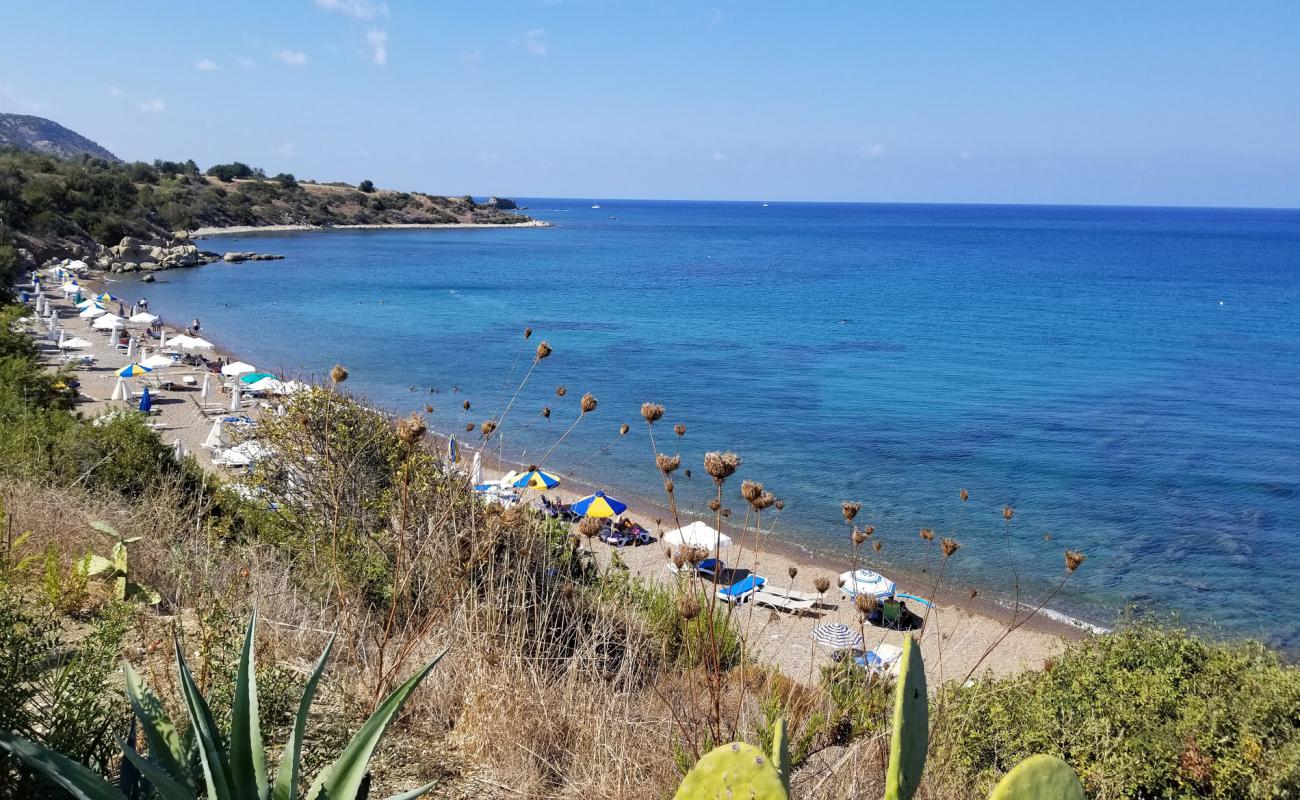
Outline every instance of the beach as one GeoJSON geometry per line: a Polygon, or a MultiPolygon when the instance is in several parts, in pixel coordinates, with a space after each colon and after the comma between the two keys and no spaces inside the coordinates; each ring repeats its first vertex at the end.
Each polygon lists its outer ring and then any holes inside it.
{"type": "Polygon", "coordinates": [[[507,224],[479,223],[400,223],[378,224],[352,224],[329,226],[299,225],[282,225],[203,227],[188,231],[189,238],[194,239],[264,233],[277,233],[311,231],[350,230],[381,230],[446,229],[450,230],[463,229],[490,229],[552,227],[551,223],[539,220],[531,220],[526,222],[507,224]]]}
{"type": "MultiPolygon", "coordinates": [[[[839,596],[835,577],[853,567],[848,556],[841,560],[811,557],[781,544],[778,536],[767,533],[756,535],[728,523],[723,529],[738,543],[725,556],[732,568],[749,570],[767,577],[773,586],[815,593],[814,580],[824,576],[832,580],[823,605],[807,614],[789,614],[750,604],[738,606],[733,614],[744,632],[751,657],[774,666],[793,679],[814,682],[820,667],[830,663],[830,653],[814,645],[809,634],[814,626],[835,621],[862,632],[868,650],[882,643],[899,645],[903,633],[860,623],[854,603],[839,596]]],[[[918,635],[928,657],[926,663],[932,685],[986,670],[1000,676],[1040,667],[1063,647],[1065,639],[1085,635],[1081,629],[1040,616],[1006,634],[1010,612],[992,603],[964,597],[956,586],[935,591],[932,576],[894,574],[900,590],[935,600],[932,611],[909,601],[909,609],[927,618],[918,635]],[[1005,634],[1005,638],[990,654],[985,651],[1005,634]]],[[[165,445],[179,441],[201,467],[233,480],[238,475],[213,465],[212,454],[202,446],[215,418],[231,414],[229,395],[217,395],[210,406],[200,405],[198,388],[151,391],[156,415],[149,419],[165,445]]],[[[70,300],[50,298],[68,335],[88,338],[93,346],[79,352],[95,356],[95,366],[74,372],[82,384],[77,411],[92,416],[124,404],[109,400],[117,379],[114,371],[128,363],[124,353],[113,348],[103,333],[91,330],[91,320],[78,318],[70,300]]],[[[616,552],[631,573],[648,581],[664,582],[676,579],[666,569],[667,561],[661,544],[616,549],[594,540],[591,546],[600,562],[608,566],[616,552]]],[[[661,506],[643,502],[630,504],[629,515],[643,523],[656,537],[673,527],[671,513],[661,506]]],[[[580,479],[567,479],[546,496],[569,503],[594,489],[580,479]]],[[[176,379],[191,374],[201,386],[202,374],[189,366],[172,366],[151,373],[149,379],[176,379]]],[[[489,454],[484,473],[492,475],[520,466],[498,462],[489,454]]],[[[241,410],[255,418],[263,409],[257,400],[247,397],[241,410]]],[[[43,352],[52,369],[57,366],[58,351],[46,341],[43,352]]],[[[207,357],[234,360],[238,355],[215,349],[204,353],[207,357]]],[[[600,488],[617,496],[617,476],[600,488]]],[[[445,439],[431,437],[430,445],[445,452],[445,439]]],[[[204,330],[199,334],[219,342],[221,333],[204,330]]],[[[523,500],[534,502],[539,493],[528,491],[523,500]]],[[[150,312],[166,316],[166,309],[150,308],[150,312]]],[[[163,327],[171,337],[177,329],[169,325],[163,327]]],[[[140,380],[131,381],[138,393],[140,380]]]]}

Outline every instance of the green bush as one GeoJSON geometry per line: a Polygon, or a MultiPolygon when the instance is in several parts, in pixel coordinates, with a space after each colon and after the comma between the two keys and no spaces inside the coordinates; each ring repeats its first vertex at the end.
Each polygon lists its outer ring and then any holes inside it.
{"type": "Polygon", "coordinates": [[[1039,671],[947,689],[935,738],[939,756],[958,780],[986,788],[1019,760],[1038,753],[1059,755],[1075,768],[1091,796],[1113,798],[1300,798],[1300,670],[1280,663],[1277,655],[1258,643],[1212,644],[1182,632],[1141,624],[1070,645],[1066,652],[1039,671]]]}

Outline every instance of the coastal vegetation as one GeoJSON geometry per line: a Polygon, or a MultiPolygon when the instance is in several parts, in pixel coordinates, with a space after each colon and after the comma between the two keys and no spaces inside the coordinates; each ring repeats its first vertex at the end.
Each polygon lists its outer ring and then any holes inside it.
{"type": "MultiPolygon", "coordinates": [[[[137,413],[90,418],[79,411],[65,373],[49,370],[23,326],[24,307],[11,304],[0,319],[0,653],[0,797],[68,797],[38,762],[48,750],[60,753],[116,787],[136,787],[156,765],[190,797],[222,763],[256,791],[276,780],[269,763],[300,764],[300,796],[329,764],[351,762],[370,797],[434,785],[433,797],[668,797],[719,744],[736,741],[776,755],[787,795],[802,798],[985,798],[1022,761],[1048,772],[1061,759],[1091,798],[1283,798],[1300,793],[1300,672],[1257,643],[1211,643],[1183,631],[1137,622],[1072,644],[1039,668],[999,679],[976,671],[925,691],[906,664],[898,681],[841,660],[807,676],[789,676],[757,657],[736,606],[718,602],[708,583],[689,578],[653,584],[631,574],[618,556],[597,557],[592,526],[571,526],[527,508],[482,503],[454,465],[427,446],[429,433],[419,413],[394,420],[348,392],[348,370],[336,366],[328,383],[295,394],[255,432],[273,452],[237,490],[189,460],[178,464],[137,413]],[[382,710],[392,710],[382,741],[362,759],[348,743],[382,710]],[[112,572],[91,568],[107,552],[122,561],[112,572]],[[387,698],[410,688],[399,710],[387,698]]],[[[692,466],[666,451],[671,411],[649,402],[642,409],[652,457],[674,515],[674,476],[693,466],[714,482],[713,521],[737,532],[769,529],[783,504],[770,488],[744,477],[742,457],[717,451],[692,466]]],[[[846,568],[868,562],[879,538],[855,501],[843,503],[846,568]]],[[[567,433],[600,411],[593,395],[557,389],[554,405],[567,433]]],[[[935,582],[962,552],[958,539],[921,531],[918,541],[940,560],[935,582]]],[[[509,405],[471,427],[485,444],[514,419],[509,405]]],[[[523,381],[544,373],[551,346],[542,342],[523,381]]],[[[1065,552],[1060,582],[1084,564],[1081,553],[1065,552]]],[[[679,558],[697,565],[706,553],[688,552],[679,558]]],[[[1029,612],[1018,612],[1007,629],[1024,624],[1029,612]]],[[[940,642],[924,659],[943,658],[940,642]]],[[[1009,507],[996,524],[1013,525],[1009,507]]],[[[862,602],[860,624],[874,609],[862,602]]]]}

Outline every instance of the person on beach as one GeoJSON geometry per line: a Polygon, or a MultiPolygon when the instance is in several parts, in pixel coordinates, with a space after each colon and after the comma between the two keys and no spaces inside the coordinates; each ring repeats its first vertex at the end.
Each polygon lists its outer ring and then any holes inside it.
{"type": "Polygon", "coordinates": [[[148,303],[147,298],[141,297],[138,303],[139,309],[147,311],[148,307],[148,303]]]}
{"type": "Polygon", "coordinates": [[[200,329],[200,320],[197,318],[195,318],[192,323],[192,329],[196,334],[200,329]]]}

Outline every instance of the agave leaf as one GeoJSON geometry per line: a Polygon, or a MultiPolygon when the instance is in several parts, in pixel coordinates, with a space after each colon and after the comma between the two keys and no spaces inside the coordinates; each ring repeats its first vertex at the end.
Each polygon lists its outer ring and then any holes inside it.
{"type": "Polygon", "coordinates": [[[139,720],[149,746],[149,759],[163,768],[172,779],[191,788],[187,751],[172,721],[168,718],[161,702],[155,694],[141,683],[138,673],[129,663],[123,662],[123,668],[127,694],[136,716],[139,720]]]}
{"type": "Polygon", "coordinates": [[[236,678],[235,694],[232,710],[229,748],[229,765],[238,800],[258,800],[266,795],[268,780],[258,710],[257,688],[253,652],[258,613],[254,607],[247,629],[236,678]]]}
{"type": "Polygon", "coordinates": [[[127,552],[124,542],[118,541],[114,545],[111,551],[113,565],[120,574],[125,575],[128,573],[129,565],[127,552]]]}
{"type": "Polygon", "coordinates": [[[209,800],[228,800],[234,797],[230,772],[219,733],[209,708],[193,679],[186,663],[180,638],[176,637],[175,642],[176,659],[181,682],[182,692],[191,721],[204,773],[209,800]]]}
{"type": "Polygon", "coordinates": [[[91,521],[91,527],[99,531],[107,534],[119,540],[122,538],[117,530],[106,522],[102,521],[91,521]]]}
{"type": "Polygon", "coordinates": [[[124,800],[124,795],[101,776],[86,766],[41,745],[0,730],[0,749],[8,752],[66,791],[76,800],[124,800]]]}
{"type": "Polygon", "coordinates": [[[335,636],[331,636],[317,662],[305,687],[299,706],[295,723],[285,748],[272,790],[272,800],[298,800],[300,758],[302,744],[314,695],[335,641],[335,636]]]}
{"type": "Polygon", "coordinates": [[[336,761],[320,773],[312,784],[306,800],[325,798],[329,800],[354,800],[364,778],[371,755],[391,722],[407,698],[448,651],[444,650],[428,664],[390,694],[364,724],[336,761]]]}
{"type": "Polygon", "coordinates": [[[131,581],[127,581],[125,585],[125,598],[143,603],[147,605],[158,605],[161,601],[161,596],[157,591],[138,583],[131,581]]]}
{"type": "Polygon", "coordinates": [[[93,577],[103,575],[113,575],[116,570],[116,566],[112,560],[93,554],[88,554],[82,560],[80,564],[81,569],[89,576],[93,577]]]}
{"type": "MultiPolygon", "coordinates": [[[[155,763],[143,757],[132,748],[128,742],[119,739],[119,744],[127,761],[137,769],[140,774],[157,793],[162,800],[194,800],[194,793],[192,789],[177,782],[163,769],[155,763]]],[[[125,771],[126,764],[122,767],[125,771]]]]}
{"type": "Polygon", "coordinates": [[[414,800],[420,797],[430,791],[435,787],[438,781],[433,781],[423,786],[407,792],[391,796],[386,800],[414,800]]]}

